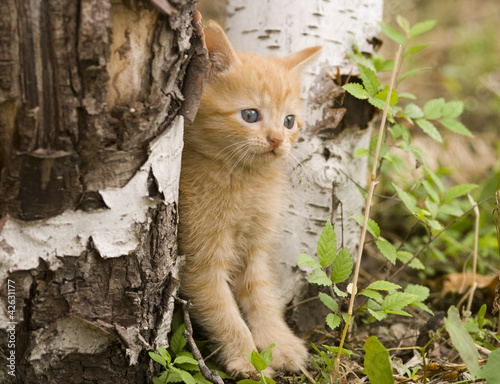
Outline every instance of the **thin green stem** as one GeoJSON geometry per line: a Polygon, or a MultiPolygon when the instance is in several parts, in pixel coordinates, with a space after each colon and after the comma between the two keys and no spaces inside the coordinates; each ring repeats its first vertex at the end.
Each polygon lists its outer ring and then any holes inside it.
{"type": "Polygon", "coordinates": [[[387,97],[380,126],[371,176],[371,182],[365,208],[365,212],[363,226],[361,231],[360,238],[358,245],[358,250],[356,264],[351,289],[351,296],[349,304],[348,315],[346,323],[344,327],[336,360],[340,360],[341,353],[345,340],[348,328],[353,312],[354,300],[356,296],[357,284],[367,229],[368,221],[375,188],[378,182],[377,179],[377,168],[378,160],[387,118],[388,111],[390,104],[391,95],[396,83],[397,74],[400,62],[403,52],[403,47],[400,45],[396,54],[387,97]]]}

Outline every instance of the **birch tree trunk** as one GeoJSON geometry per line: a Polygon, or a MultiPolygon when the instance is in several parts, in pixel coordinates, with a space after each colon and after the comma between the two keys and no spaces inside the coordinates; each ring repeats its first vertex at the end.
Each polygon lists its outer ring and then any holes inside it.
{"type": "MultiPolygon", "coordinates": [[[[318,45],[323,46],[322,54],[307,70],[303,77],[303,96],[306,107],[306,125],[294,153],[298,163],[290,171],[289,203],[283,219],[283,234],[277,245],[277,261],[285,302],[295,304],[312,294],[309,290],[306,271],[299,272],[296,266],[299,252],[315,255],[317,241],[327,219],[333,219],[340,247],[342,238],[346,247],[355,255],[360,230],[350,216],[362,214],[364,200],[355,184],[366,186],[367,170],[366,158],[354,158],[353,154],[358,147],[368,147],[370,136],[369,122],[374,117],[374,109],[367,103],[359,101],[343,93],[340,86],[350,74],[356,75],[356,71],[346,59],[353,44],[357,43],[361,51],[372,53],[378,32],[378,22],[382,20],[383,0],[317,0],[311,1],[289,0],[257,1],[230,0],[226,20],[227,34],[236,48],[268,55],[285,55],[303,48],[318,45]],[[332,197],[342,203],[337,207],[332,207],[332,197]],[[339,212],[343,206],[343,223],[339,212]],[[341,78],[337,79],[337,68],[341,78]],[[332,190],[333,182],[338,186],[332,190]]],[[[315,302],[295,308],[294,318],[298,332],[308,332],[314,324],[324,323],[324,315],[315,302]]]]}
{"type": "Polygon", "coordinates": [[[194,117],[204,75],[204,55],[201,40],[191,25],[194,8],[192,0],[3,0],[0,29],[0,346],[9,363],[0,366],[0,383],[149,383],[154,372],[146,350],[166,345],[177,282],[176,250],[177,200],[183,132],[183,113],[189,120],[194,117]]]}

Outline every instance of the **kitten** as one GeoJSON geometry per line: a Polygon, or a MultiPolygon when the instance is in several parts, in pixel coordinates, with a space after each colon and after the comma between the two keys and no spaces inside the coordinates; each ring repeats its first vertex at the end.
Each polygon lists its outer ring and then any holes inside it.
{"type": "Polygon", "coordinates": [[[272,272],[273,237],[279,224],[283,192],[286,176],[283,169],[287,155],[298,136],[302,124],[299,75],[302,68],[315,57],[320,47],[308,48],[283,58],[268,58],[256,54],[235,52],[218,23],[209,22],[205,28],[205,37],[211,65],[211,69],[194,124],[186,127],[180,184],[179,252],[186,258],[181,274],[181,292],[191,300],[194,317],[207,331],[212,340],[220,349],[219,356],[229,372],[247,376],[256,373],[243,351],[261,350],[274,343],[272,366],[265,373],[272,376],[274,370],[297,371],[299,366],[306,363],[308,354],[303,342],[293,334],[284,321],[275,286],[276,276],[272,272]]]}

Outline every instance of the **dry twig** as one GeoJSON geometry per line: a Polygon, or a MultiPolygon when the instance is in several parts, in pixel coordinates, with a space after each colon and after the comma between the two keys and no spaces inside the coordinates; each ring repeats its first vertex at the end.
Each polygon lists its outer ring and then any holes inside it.
{"type": "Polygon", "coordinates": [[[200,371],[205,378],[209,381],[216,384],[224,384],[224,382],[220,376],[217,371],[211,371],[207,366],[194,340],[193,335],[193,330],[191,321],[189,315],[189,310],[190,302],[177,298],[178,301],[182,306],[184,317],[184,321],[186,329],[183,334],[187,341],[193,354],[193,357],[199,362],[200,371]]]}

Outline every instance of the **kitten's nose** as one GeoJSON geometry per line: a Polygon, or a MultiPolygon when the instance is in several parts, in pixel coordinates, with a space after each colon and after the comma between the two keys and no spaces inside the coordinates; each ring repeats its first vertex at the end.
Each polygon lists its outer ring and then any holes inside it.
{"type": "Polygon", "coordinates": [[[271,136],[268,136],[267,138],[268,142],[272,145],[273,148],[272,149],[278,148],[283,141],[283,139],[271,136]]]}

